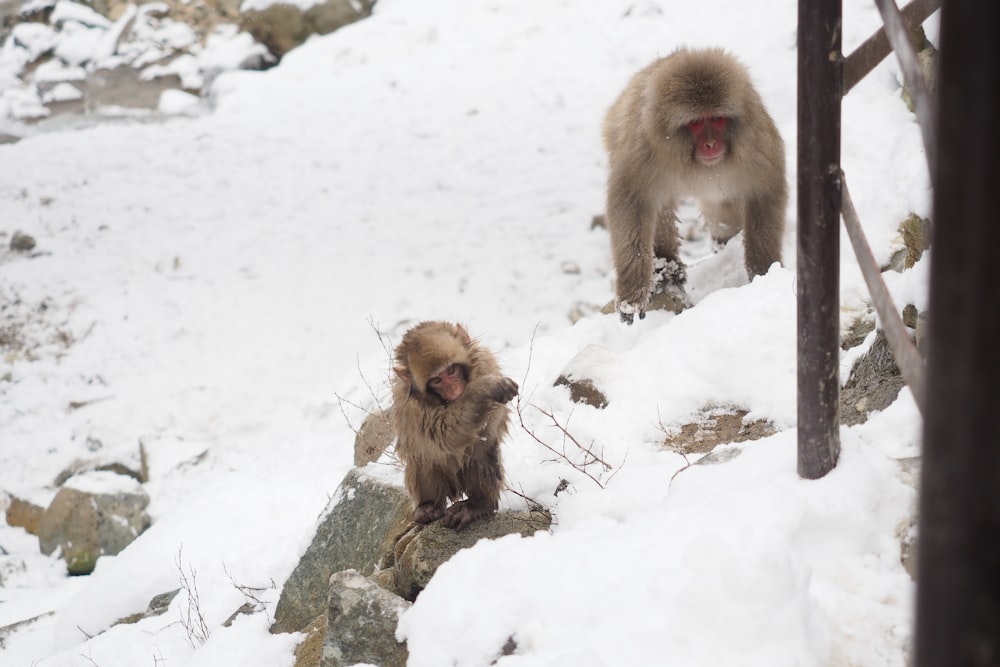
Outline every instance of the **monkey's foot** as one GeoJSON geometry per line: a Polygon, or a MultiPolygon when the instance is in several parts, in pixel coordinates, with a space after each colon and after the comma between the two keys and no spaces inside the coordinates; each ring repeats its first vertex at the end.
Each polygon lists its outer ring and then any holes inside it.
{"type": "Polygon", "coordinates": [[[480,504],[473,504],[468,500],[453,503],[444,513],[444,517],[443,522],[446,527],[459,531],[463,529],[476,518],[490,514],[493,510],[480,504]]]}
{"type": "Polygon", "coordinates": [[[645,305],[641,306],[625,300],[618,300],[615,304],[615,308],[619,315],[621,321],[628,325],[633,324],[636,313],[640,320],[645,318],[645,305]]]}
{"type": "Polygon", "coordinates": [[[654,293],[663,290],[670,286],[683,286],[687,281],[686,266],[680,261],[658,257],[654,259],[654,268],[653,272],[654,284],[654,293]]]}
{"type": "Polygon", "coordinates": [[[424,502],[417,507],[413,514],[413,522],[420,524],[428,524],[438,519],[442,518],[445,514],[444,510],[431,502],[424,502]]]}

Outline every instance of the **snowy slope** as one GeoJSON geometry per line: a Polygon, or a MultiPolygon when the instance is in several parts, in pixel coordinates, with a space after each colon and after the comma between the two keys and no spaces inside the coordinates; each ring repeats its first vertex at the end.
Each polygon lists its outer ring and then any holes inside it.
{"type": "MultiPolygon", "coordinates": [[[[290,665],[295,637],[269,635],[264,613],[220,625],[244,600],[234,583],[264,588],[270,615],[282,583],[311,539],[313,522],[349,467],[360,408],[386,399],[387,346],[420,319],[459,319],[496,352],[522,387],[521,410],[527,426],[558,447],[561,436],[533,405],[552,412],[581,442],[594,442],[612,469],[589,468],[604,488],[545,450],[518,426],[504,450],[510,484],[553,510],[558,524],[551,535],[481,544],[448,562],[400,625],[415,665],[488,665],[511,634],[521,649],[497,665],[905,665],[913,585],[899,563],[897,535],[915,500],[893,459],[918,453],[920,420],[909,394],[865,425],[843,430],[842,465],[820,482],[795,477],[794,201],[785,242],[786,265],[747,285],[738,240],[691,270],[699,304],[678,316],[656,312],[631,328],[597,314],[570,325],[567,313],[576,302],[601,306],[613,296],[607,235],[589,224],[602,211],[606,162],[598,136],[602,114],[633,71],[678,46],[723,45],[746,62],[785,139],[789,168],[795,164],[795,2],[512,1],[380,0],[371,18],[301,46],[271,71],[229,73],[215,81],[213,114],[156,124],[120,124],[38,135],[0,148],[0,231],[22,230],[38,239],[38,256],[0,255],[0,298],[34,323],[35,356],[5,359],[0,387],[0,489],[45,503],[54,476],[76,458],[134,456],[142,440],[158,473],[148,485],[154,525],[118,557],[103,557],[89,578],[67,579],[61,562],[37,554],[37,539],[0,525],[4,586],[0,588],[0,626],[55,611],[4,641],[2,665],[290,665]],[[733,404],[788,430],[748,446],[729,464],[685,469],[682,456],[661,450],[662,426],[681,425],[707,404],[733,404]],[[180,594],[166,615],[93,636],[122,616],[144,609],[152,595],[177,588],[182,573],[196,573],[201,610],[212,633],[206,643],[190,642],[182,623],[189,601],[180,594]],[[576,405],[552,381],[584,349],[610,400],[605,411],[576,405]],[[69,347],[50,338],[56,328],[75,340],[69,347]],[[201,465],[176,465],[207,450],[201,465]],[[567,494],[552,495],[563,478],[572,482],[567,494]]],[[[899,246],[895,226],[910,212],[929,214],[926,168],[914,119],[901,102],[895,64],[888,61],[844,102],[844,165],[856,204],[879,260],[899,246]]],[[[846,1],[844,49],[858,44],[878,23],[877,11],[862,0],[846,1]]],[[[926,260],[891,284],[898,301],[925,307],[926,260]]],[[[845,241],[843,280],[844,322],[862,309],[863,290],[845,241]]]]}

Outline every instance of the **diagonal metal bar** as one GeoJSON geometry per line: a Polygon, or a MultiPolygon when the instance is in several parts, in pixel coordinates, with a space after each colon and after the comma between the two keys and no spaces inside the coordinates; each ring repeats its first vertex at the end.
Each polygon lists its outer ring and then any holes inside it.
{"type": "Polygon", "coordinates": [[[905,81],[915,106],[915,111],[921,130],[929,172],[933,182],[937,163],[937,140],[934,130],[936,126],[935,114],[930,95],[915,51],[906,26],[894,0],[874,0],[885,23],[886,35],[899,61],[905,81]]]}
{"type": "MultiPolygon", "coordinates": [[[[843,94],[845,95],[883,60],[890,54],[892,50],[884,28],[880,28],[845,58],[843,69],[843,94]]],[[[935,11],[941,6],[942,0],[913,0],[899,11],[908,29],[912,29],[921,24],[935,11]]]]}
{"type": "Polygon", "coordinates": [[[880,268],[875,260],[863,231],[845,180],[842,173],[842,216],[862,273],[872,297],[874,305],[882,324],[882,328],[898,365],[920,411],[924,414],[926,388],[924,363],[918,351],[912,342],[900,315],[882,278],[880,268]]]}

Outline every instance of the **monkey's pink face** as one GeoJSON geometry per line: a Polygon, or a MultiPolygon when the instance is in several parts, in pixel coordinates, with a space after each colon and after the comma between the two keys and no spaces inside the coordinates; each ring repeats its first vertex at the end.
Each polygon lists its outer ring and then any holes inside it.
{"type": "Polygon", "coordinates": [[[727,146],[725,136],[725,131],[728,119],[724,117],[715,117],[699,118],[688,123],[688,127],[695,142],[694,157],[702,164],[706,166],[712,166],[724,158],[727,146]]]}
{"type": "Polygon", "coordinates": [[[451,364],[439,373],[431,377],[428,381],[428,389],[434,393],[447,403],[455,400],[463,394],[466,382],[464,371],[459,364],[451,364]]]}

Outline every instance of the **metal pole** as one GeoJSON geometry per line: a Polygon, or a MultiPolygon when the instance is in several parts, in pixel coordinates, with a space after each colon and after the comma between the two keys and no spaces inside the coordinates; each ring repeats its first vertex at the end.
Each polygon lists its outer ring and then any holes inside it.
{"type": "Polygon", "coordinates": [[[839,231],[841,203],[840,138],[843,57],[841,52],[842,0],[799,0],[798,91],[798,209],[797,214],[798,372],[798,474],[804,478],[815,479],[823,476],[835,466],[839,455],[839,231]]]}
{"type": "Polygon", "coordinates": [[[983,667],[1000,665],[1000,364],[1000,271],[996,259],[1000,246],[1000,222],[997,205],[1000,183],[1000,55],[996,33],[1000,23],[1000,3],[975,0],[946,0],[942,8],[937,118],[938,160],[934,182],[934,235],[931,256],[926,415],[924,429],[920,504],[915,658],[917,667],[983,667]]]}

